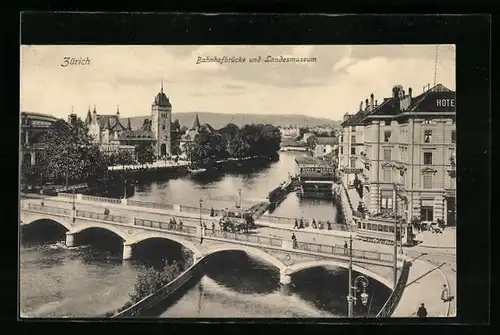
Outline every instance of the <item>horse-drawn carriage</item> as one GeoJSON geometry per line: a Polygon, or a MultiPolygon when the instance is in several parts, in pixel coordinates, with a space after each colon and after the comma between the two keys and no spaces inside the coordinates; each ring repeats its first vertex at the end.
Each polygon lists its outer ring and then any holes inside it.
{"type": "Polygon", "coordinates": [[[219,222],[220,228],[222,231],[237,232],[243,232],[248,233],[250,229],[255,228],[255,224],[253,216],[249,213],[241,208],[236,207],[231,209],[225,209],[224,213],[219,222]]]}

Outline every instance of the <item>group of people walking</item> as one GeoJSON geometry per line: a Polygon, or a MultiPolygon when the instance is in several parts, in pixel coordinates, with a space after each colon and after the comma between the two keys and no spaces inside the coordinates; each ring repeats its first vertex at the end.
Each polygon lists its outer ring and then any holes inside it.
{"type": "MultiPolygon", "coordinates": [[[[333,229],[330,221],[323,222],[321,221],[318,222],[313,218],[311,222],[311,227],[314,229],[318,229],[322,230],[325,229],[325,225],[328,230],[329,230],[333,229]]],[[[304,221],[301,217],[300,221],[299,219],[295,219],[294,227],[292,228],[297,229],[304,229],[305,227],[304,221]]]]}

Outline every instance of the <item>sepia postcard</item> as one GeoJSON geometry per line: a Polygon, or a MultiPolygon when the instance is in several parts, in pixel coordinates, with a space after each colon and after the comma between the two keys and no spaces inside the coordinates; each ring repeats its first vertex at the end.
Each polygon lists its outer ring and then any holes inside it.
{"type": "Polygon", "coordinates": [[[19,312],[21,318],[432,318],[455,317],[457,304],[456,251],[456,209],[455,45],[408,45],[22,45],[20,71],[20,265],[19,312]]]}

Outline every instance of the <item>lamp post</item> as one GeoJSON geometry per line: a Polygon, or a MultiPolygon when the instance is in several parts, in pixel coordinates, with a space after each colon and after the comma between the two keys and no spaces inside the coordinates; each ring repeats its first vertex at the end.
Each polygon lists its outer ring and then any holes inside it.
{"type": "Polygon", "coordinates": [[[393,277],[394,283],[393,281],[394,288],[395,290],[397,283],[397,247],[398,249],[397,236],[398,225],[397,216],[397,200],[396,183],[394,183],[393,186],[393,196],[394,218],[394,237],[393,241],[394,247],[394,252],[393,259],[394,257],[393,268],[393,277]]]}
{"type": "Polygon", "coordinates": [[[350,235],[349,242],[349,275],[348,292],[349,292],[347,297],[348,307],[348,317],[351,318],[354,316],[354,299],[352,289],[352,239],[352,235],[350,235]]]}
{"type": "Polygon", "coordinates": [[[199,202],[199,209],[200,209],[199,213],[200,227],[202,227],[202,211],[203,199],[200,199],[199,202]]]}

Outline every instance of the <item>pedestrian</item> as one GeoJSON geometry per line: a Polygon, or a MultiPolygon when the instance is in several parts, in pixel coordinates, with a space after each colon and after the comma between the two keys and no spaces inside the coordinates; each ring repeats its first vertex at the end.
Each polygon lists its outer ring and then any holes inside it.
{"type": "Polygon", "coordinates": [[[298,220],[296,218],[295,221],[293,229],[298,229],[299,228],[298,224],[298,220]]]}
{"type": "Polygon", "coordinates": [[[327,229],[330,230],[332,229],[330,221],[328,219],[327,224],[327,229]]]}
{"type": "Polygon", "coordinates": [[[315,220],[313,217],[311,225],[313,229],[317,229],[317,225],[315,220]]]}
{"type": "Polygon", "coordinates": [[[297,228],[301,229],[304,229],[304,223],[302,217],[300,220],[299,227],[297,228]]]}
{"type": "Polygon", "coordinates": [[[427,315],[427,311],[425,307],[424,303],[421,303],[421,304],[417,311],[417,317],[425,318],[427,315]]]}
{"type": "Polygon", "coordinates": [[[293,245],[293,249],[296,249],[297,245],[297,241],[296,237],[294,233],[292,233],[292,237],[291,237],[293,245]]]}
{"type": "Polygon", "coordinates": [[[212,222],[212,232],[216,231],[215,230],[215,224],[216,223],[212,222]]]}
{"type": "Polygon", "coordinates": [[[449,291],[446,284],[444,284],[443,287],[441,294],[441,299],[444,303],[445,302],[449,301],[449,291]]]}

